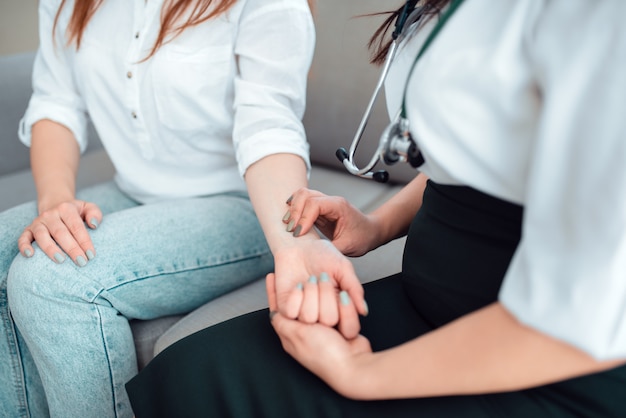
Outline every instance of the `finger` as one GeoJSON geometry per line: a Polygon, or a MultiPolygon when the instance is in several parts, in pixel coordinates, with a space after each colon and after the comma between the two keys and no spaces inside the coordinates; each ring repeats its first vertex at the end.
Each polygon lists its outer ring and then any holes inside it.
{"type": "Polygon", "coordinates": [[[317,280],[316,276],[311,276],[308,281],[304,284],[303,293],[303,299],[298,319],[306,323],[314,323],[318,321],[319,307],[319,296],[317,280]]]}
{"type": "Polygon", "coordinates": [[[369,314],[369,308],[364,296],[364,291],[362,285],[358,284],[360,285],[356,286],[350,287],[347,291],[356,308],[357,312],[361,315],[366,316],[369,314]]]}
{"type": "Polygon", "coordinates": [[[79,266],[85,266],[89,258],[86,254],[86,250],[90,252],[91,258],[93,258],[93,246],[89,235],[82,219],[73,212],[66,214],[62,213],[62,222],[56,220],[49,229],[51,236],[66,254],[79,266]]]}
{"type": "Polygon", "coordinates": [[[286,299],[284,306],[278,306],[278,310],[282,313],[288,318],[293,319],[297,318],[301,308],[302,303],[304,298],[303,287],[302,283],[298,283],[292,291],[290,291],[286,299]]]}
{"type": "Polygon", "coordinates": [[[340,288],[348,293],[352,302],[356,308],[359,314],[365,316],[369,313],[369,309],[364,297],[364,290],[362,284],[356,275],[356,273],[352,264],[348,262],[341,270],[342,274],[338,279],[340,283],[340,288]]]}
{"type": "Polygon", "coordinates": [[[99,226],[102,221],[103,216],[101,211],[98,206],[92,203],[86,203],[83,212],[83,218],[85,222],[91,229],[95,229],[99,226]]]}
{"type": "Polygon", "coordinates": [[[309,231],[318,215],[313,217],[313,221],[309,222],[309,225],[299,225],[303,212],[313,197],[325,196],[320,192],[303,188],[298,190],[288,199],[287,204],[290,207],[283,217],[283,221],[287,226],[287,231],[294,233],[294,236],[299,236],[309,231]]]}
{"type": "Polygon", "coordinates": [[[309,198],[298,212],[292,212],[292,217],[290,221],[290,225],[293,225],[292,231],[287,232],[293,232],[294,237],[304,235],[312,229],[315,223],[321,215],[320,208],[320,203],[319,199],[309,198]]]}
{"type": "Polygon", "coordinates": [[[50,232],[44,223],[38,223],[30,227],[33,236],[33,240],[36,241],[41,250],[53,261],[59,264],[65,261],[66,257],[62,250],[52,238],[50,232]]]}
{"type": "Polygon", "coordinates": [[[329,275],[324,272],[320,274],[318,285],[319,293],[319,322],[327,326],[336,326],[339,320],[337,298],[337,290],[331,281],[329,275]]]}
{"type": "Polygon", "coordinates": [[[84,266],[88,260],[95,258],[95,250],[89,233],[84,223],[80,218],[72,217],[65,223],[74,241],[78,244],[78,248],[73,251],[68,251],[62,244],[61,246],[72,259],[80,266],[84,266]]]}
{"type": "Polygon", "coordinates": [[[34,248],[32,244],[34,237],[32,233],[29,229],[26,229],[20,236],[18,239],[18,247],[21,254],[25,257],[32,257],[34,254],[34,248]]]}
{"type": "Polygon", "coordinates": [[[347,339],[352,339],[359,335],[360,328],[360,324],[357,311],[354,306],[347,291],[341,291],[339,294],[339,312],[340,320],[338,326],[339,332],[347,339]]]}
{"type": "Polygon", "coordinates": [[[287,211],[283,217],[282,222],[288,225],[292,217],[292,213],[299,216],[299,213],[302,202],[305,202],[308,196],[309,190],[306,188],[300,188],[289,197],[285,202],[288,207],[287,211]]]}
{"type": "Polygon", "coordinates": [[[269,273],[266,277],[266,290],[268,301],[269,308],[270,312],[275,312],[278,308],[276,298],[275,275],[274,273],[269,273]]]}

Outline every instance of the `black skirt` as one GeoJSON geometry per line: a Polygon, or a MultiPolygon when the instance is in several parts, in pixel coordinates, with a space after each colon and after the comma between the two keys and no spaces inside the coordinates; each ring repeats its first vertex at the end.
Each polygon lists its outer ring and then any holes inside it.
{"type": "MultiPolygon", "coordinates": [[[[339,395],[285,353],[269,322],[267,309],[236,318],[198,332],[174,344],[158,356],[136,377],[126,385],[136,417],[266,417],[270,418],[393,417],[626,417],[626,403],[622,400],[626,389],[626,367],[523,391],[474,396],[458,396],[382,401],[353,401],[339,395]]],[[[371,313],[361,321],[362,331],[376,351],[395,346],[443,325],[459,317],[496,301],[502,279],[520,239],[522,207],[492,197],[467,187],[438,185],[429,181],[424,195],[423,206],[413,221],[406,242],[401,273],[366,284],[365,293],[371,313]]]]}

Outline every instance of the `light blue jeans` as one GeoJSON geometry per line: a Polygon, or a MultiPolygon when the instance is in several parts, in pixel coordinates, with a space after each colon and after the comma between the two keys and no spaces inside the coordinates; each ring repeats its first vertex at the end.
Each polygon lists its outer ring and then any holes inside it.
{"type": "Polygon", "coordinates": [[[36,215],[35,203],[22,205],[0,214],[0,417],[132,417],[124,385],[137,371],[135,351],[128,319],[149,319],[187,312],[218,296],[263,276],[273,268],[273,259],[251,205],[245,194],[237,193],[140,205],[125,196],[112,182],[81,191],[78,198],[97,203],[105,215],[97,230],[90,232],[97,256],[84,267],[78,267],[68,257],[63,264],[55,264],[37,246],[33,258],[22,257],[17,250],[17,238],[36,215]]]}

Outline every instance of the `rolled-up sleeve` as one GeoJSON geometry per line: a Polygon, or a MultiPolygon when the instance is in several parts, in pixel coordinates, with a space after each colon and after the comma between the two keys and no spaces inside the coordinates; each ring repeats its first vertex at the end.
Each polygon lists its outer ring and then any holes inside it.
{"type": "Polygon", "coordinates": [[[580,0],[550,3],[539,20],[530,50],[536,62],[543,104],[542,116],[530,165],[521,242],[506,275],[500,295],[502,304],[523,323],[570,344],[598,359],[626,358],[626,116],[626,29],[617,16],[626,16],[626,3],[617,0],[593,2],[593,6],[583,7],[580,0]]]}
{"type": "Polygon", "coordinates": [[[251,0],[241,16],[235,50],[239,71],[235,81],[235,112],[233,138],[239,170],[242,177],[250,165],[269,155],[280,153],[300,155],[310,170],[309,147],[301,120],[305,109],[307,77],[313,55],[315,34],[311,13],[305,0],[262,1],[251,0]]]}
{"type": "MultiPolygon", "coordinates": [[[[39,35],[40,43],[34,64],[32,80],[33,84],[33,93],[25,113],[20,122],[18,134],[20,139],[25,145],[30,146],[32,126],[38,121],[48,119],[65,126],[72,132],[79,145],[81,152],[87,148],[87,116],[84,103],[76,88],[69,57],[75,53],[74,48],[66,45],[65,28],[62,24],[57,25],[54,38],[52,37],[54,20],[59,5],[59,1],[44,0],[39,3],[39,35]]],[[[64,10],[65,14],[70,11],[64,10]]]]}

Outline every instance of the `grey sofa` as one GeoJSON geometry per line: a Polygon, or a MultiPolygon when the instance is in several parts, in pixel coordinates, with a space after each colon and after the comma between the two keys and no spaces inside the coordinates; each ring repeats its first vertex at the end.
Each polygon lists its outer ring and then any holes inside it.
{"type": "MultiPolygon", "coordinates": [[[[353,0],[341,2],[319,0],[316,12],[317,46],[309,83],[306,114],[304,121],[311,147],[313,167],[310,182],[311,187],[332,195],[342,195],[364,211],[370,211],[384,201],[416,174],[408,167],[391,167],[391,183],[380,184],[352,176],[345,171],[334,155],[337,147],[349,145],[377,78],[379,70],[368,64],[366,41],[381,18],[356,18],[355,16],[380,10],[375,0],[353,0]]],[[[29,169],[28,150],[17,138],[18,122],[26,107],[31,92],[30,75],[34,53],[27,53],[0,57],[0,211],[35,198],[35,191],[29,169]]],[[[212,301],[184,316],[166,317],[149,321],[131,321],[139,364],[141,368],[157,353],[172,343],[193,332],[243,313],[267,307],[263,279],[259,280],[212,301]]],[[[353,260],[356,271],[363,282],[398,272],[400,268],[403,240],[399,239],[386,245],[365,256],[353,260]]],[[[92,129],[89,147],[82,159],[78,177],[78,188],[111,179],[114,170],[92,129]]],[[[384,100],[379,101],[358,155],[361,164],[368,161],[382,130],[387,122],[384,100]]]]}

